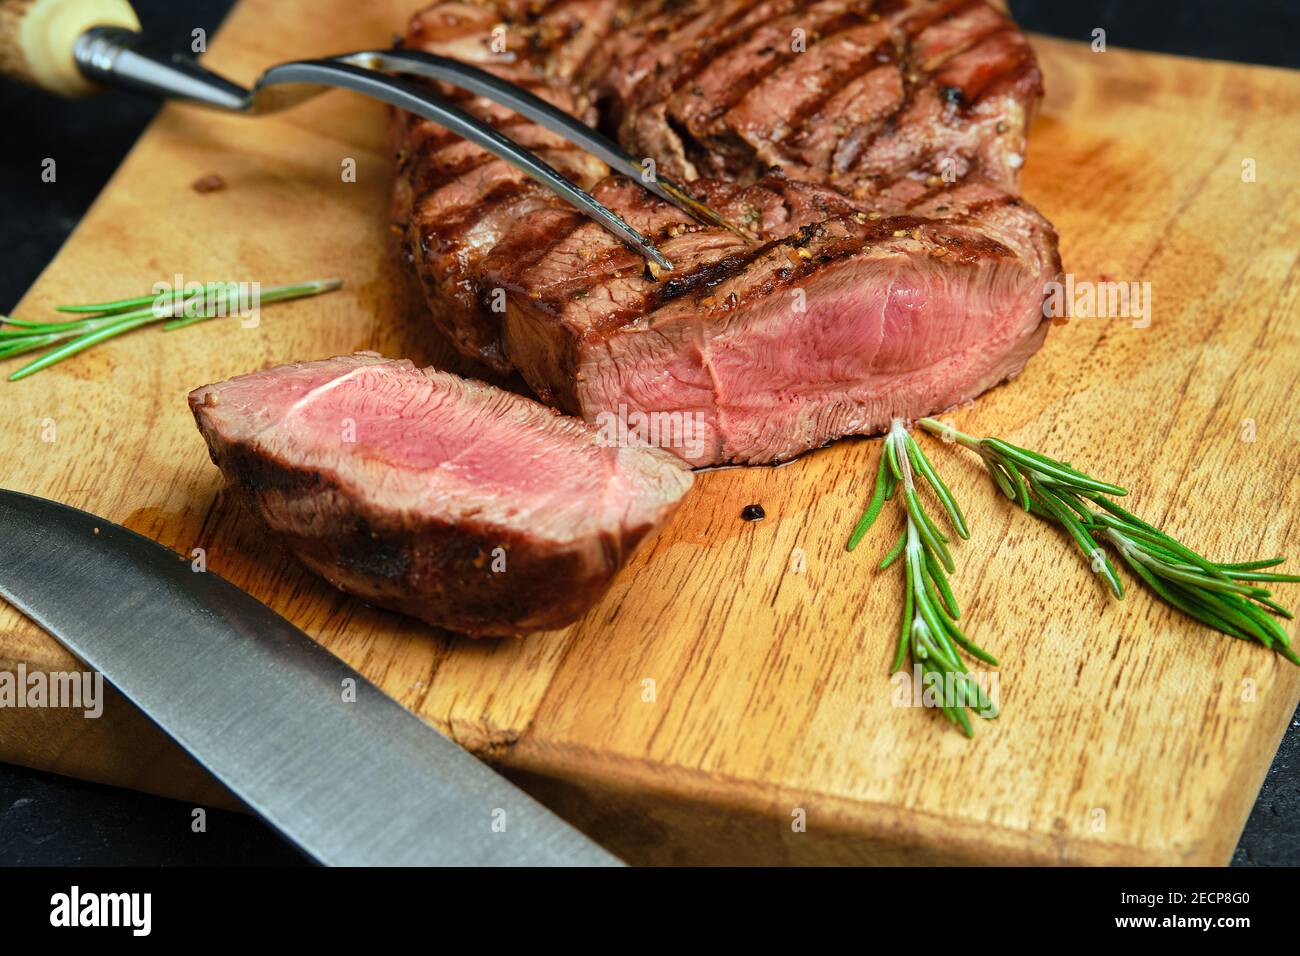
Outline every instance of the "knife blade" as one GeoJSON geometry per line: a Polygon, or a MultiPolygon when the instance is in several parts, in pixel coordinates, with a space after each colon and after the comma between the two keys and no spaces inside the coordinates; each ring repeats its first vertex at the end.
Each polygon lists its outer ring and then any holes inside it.
{"type": "Polygon", "coordinates": [[[311,858],[326,865],[621,865],[620,861],[418,718],[270,608],[211,571],[195,572],[188,559],[120,525],[56,502],[0,488],[0,595],[54,636],[114,686],[247,805],[311,858]]]}

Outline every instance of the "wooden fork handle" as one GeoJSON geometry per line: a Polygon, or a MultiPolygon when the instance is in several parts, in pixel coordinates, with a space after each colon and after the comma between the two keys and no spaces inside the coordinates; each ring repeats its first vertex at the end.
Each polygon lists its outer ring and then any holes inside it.
{"type": "Polygon", "coordinates": [[[117,26],[139,31],[140,25],[137,16],[127,0],[0,0],[0,74],[56,94],[75,97],[91,94],[96,88],[82,76],[74,60],[74,45],[84,32],[95,26],[117,26]]]}

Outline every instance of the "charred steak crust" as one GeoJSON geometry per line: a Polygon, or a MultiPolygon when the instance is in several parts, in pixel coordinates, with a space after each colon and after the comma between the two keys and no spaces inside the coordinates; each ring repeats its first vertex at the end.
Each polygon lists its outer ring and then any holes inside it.
{"type": "MultiPolygon", "coordinates": [[[[570,208],[475,148],[402,116],[395,121],[399,166],[395,210],[436,319],[462,352],[498,370],[515,367],[542,400],[588,420],[634,412],[689,415],[697,433],[693,453],[671,446],[692,465],[781,460],[846,434],[878,432],[894,416],[913,417],[949,408],[1018,373],[1045,335],[1041,298],[1061,267],[1053,227],[1016,195],[1027,126],[1042,90],[1032,50],[1013,22],[981,0],[699,0],[507,2],[477,4],[441,3],[415,16],[405,44],[470,60],[526,85],[579,116],[615,125],[624,145],[685,178],[709,204],[749,232],[749,240],[692,222],[632,183],[561,150],[545,154],[661,247],[677,268],[656,278],[634,254],[570,208]],[[506,24],[507,54],[492,51],[493,26],[506,24]]],[[[526,140],[547,133],[482,101],[462,96],[463,104],[526,140]]]]}
{"type": "MultiPolygon", "coordinates": [[[[524,398],[493,389],[488,400],[474,390],[490,387],[361,352],[354,356],[282,367],[194,390],[188,400],[215,463],[254,514],[303,563],[341,589],[377,605],[415,616],[438,626],[475,635],[505,635],[566,626],[598,600],[640,543],[672,514],[692,479],[669,455],[648,449],[594,449],[590,430],[524,398]],[[553,528],[510,496],[482,494],[468,508],[458,498],[459,483],[445,477],[461,470],[466,481],[483,480],[466,461],[494,427],[531,444],[521,468],[537,470],[537,455],[577,450],[583,462],[610,466],[610,480],[576,504],[600,516],[583,527],[553,528]],[[464,405],[446,410],[476,429],[464,451],[419,470],[409,465],[407,451],[387,446],[389,440],[434,446],[443,439],[408,410],[424,401],[437,412],[446,403],[464,405]],[[331,423],[355,414],[360,441],[341,445],[304,411],[303,402],[337,401],[331,423]],[[394,419],[398,407],[407,415],[398,433],[368,441],[364,436],[378,423],[394,419]],[[367,375],[344,400],[328,391],[359,368],[367,375]],[[311,387],[285,393],[295,376],[311,387]],[[619,483],[628,472],[635,472],[635,483],[619,483]]],[[[557,489],[530,486],[526,474],[516,493],[542,495],[540,512],[557,489]]],[[[440,428],[451,418],[433,420],[440,428]]]]}

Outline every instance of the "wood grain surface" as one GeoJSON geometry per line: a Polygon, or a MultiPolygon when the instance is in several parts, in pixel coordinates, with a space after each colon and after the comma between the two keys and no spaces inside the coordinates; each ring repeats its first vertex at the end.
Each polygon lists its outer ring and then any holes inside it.
{"type": "MultiPolygon", "coordinates": [[[[973,461],[948,448],[933,452],[972,523],[954,579],[972,638],[999,657],[1003,715],[968,741],[932,711],[893,706],[888,675],[899,603],[899,577],[872,571],[897,527],[894,515],[853,556],[842,545],[869,492],[879,443],[849,439],[781,468],[707,472],[668,528],[636,557],[601,604],[571,629],[514,640],[472,642],[348,599],[273,550],[221,483],[184,404],[189,388],[272,364],[369,348],[427,363],[448,362],[396,260],[386,215],[389,181],[383,106],[336,93],[277,117],[250,120],[167,106],[15,314],[44,319],[55,304],[140,294],[170,277],[275,282],[341,276],[342,293],[265,309],[255,330],[227,320],[171,334],[147,329],[15,384],[0,383],[1,484],[89,509],[185,553],[204,547],[209,567],[264,600],[425,719],[501,767],[598,839],[636,863],[780,862],[1226,863],[1300,691],[1300,672],[1264,649],[1218,635],[1176,616],[1134,583],[1124,603],[1110,599],[1058,534],[1000,502],[973,461]],[[213,172],[227,188],[200,194],[190,184],[213,172]],[[739,520],[749,503],[763,504],[765,521],[739,520]],[[356,183],[341,179],[344,160],[356,160],[356,183]]],[[[1300,550],[1295,473],[1300,468],[1297,165],[1300,154],[1300,74],[1036,40],[1050,93],[1032,136],[1023,191],[1060,229],[1065,267],[1078,279],[1150,282],[1152,323],[1078,318],[1055,329],[1021,377],[950,416],[962,428],[1058,454],[1130,489],[1132,508],[1223,561],[1300,550]]],[[[209,803],[231,799],[126,704],[113,698],[98,721],[51,709],[0,711],[0,759],[209,803]]],[[[212,45],[208,63],[244,82],[276,60],[385,43],[403,24],[411,4],[243,0],[212,45]]],[[[78,666],[56,642],[8,607],[0,607],[0,665],[61,670],[78,666]]],[[[1300,605],[1300,586],[1280,598],[1300,605]]]]}

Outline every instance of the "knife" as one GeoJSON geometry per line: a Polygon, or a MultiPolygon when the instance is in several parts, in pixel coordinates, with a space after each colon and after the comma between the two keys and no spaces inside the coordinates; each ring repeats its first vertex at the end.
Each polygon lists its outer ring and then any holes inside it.
{"type": "Polygon", "coordinates": [[[269,608],[211,571],[195,572],[186,558],[124,527],[53,501],[0,488],[0,595],[49,632],[114,686],[258,815],[311,858],[325,865],[620,865],[620,861],[421,720],[269,608]]]}

